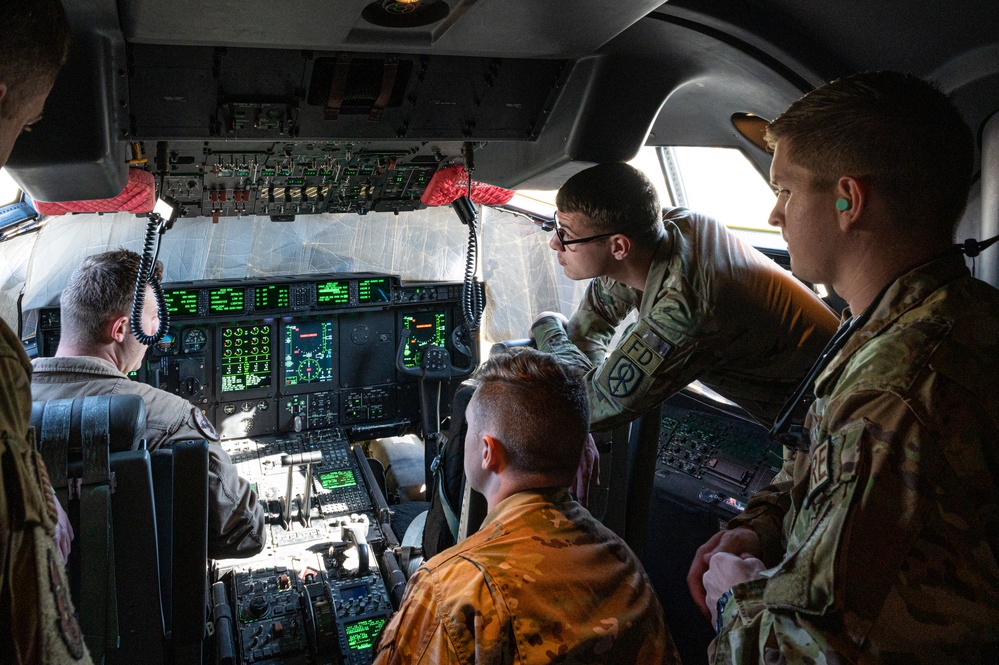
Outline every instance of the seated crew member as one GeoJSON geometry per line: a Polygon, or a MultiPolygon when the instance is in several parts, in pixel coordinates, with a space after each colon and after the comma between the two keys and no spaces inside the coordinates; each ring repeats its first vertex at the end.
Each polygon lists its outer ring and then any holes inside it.
{"type": "Polygon", "coordinates": [[[624,664],[679,663],[656,596],[639,561],[626,544],[571,498],[567,488],[574,475],[588,429],[588,402],[580,374],[551,355],[523,348],[496,355],[478,369],[476,390],[466,409],[468,428],[465,443],[464,465],[468,483],[487,498],[489,512],[478,532],[423,564],[410,580],[402,606],[383,631],[375,663],[578,663],[624,664]]]}
{"type": "Polygon", "coordinates": [[[832,285],[850,304],[835,349],[817,375],[807,425],[808,436],[788,478],[752,497],[745,512],[699,552],[711,565],[703,576],[709,607],[720,613],[713,663],[993,663],[999,661],[999,399],[995,378],[999,370],[999,290],[972,277],[952,239],[972,185],[974,137],[950,101],[931,84],[909,75],[879,71],[844,77],[806,94],[770,125],[766,137],[774,152],[770,178],[779,195],[770,220],[786,237],[795,270],[804,278],[832,285]],[[764,573],[767,546],[779,545],[779,563],[764,573]]]}
{"type": "MultiPolygon", "coordinates": [[[[73,274],[61,295],[61,336],[55,357],[33,359],[32,391],[36,400],[128,393],[141,395],[147,407],[146,440],[149,451],[187,439],[205,439],[209,441],[209,557],[216,559],[253,556],[261,551],[265,542],[264,510],[250,484],[239,476],[228,456],[217,444],[218,435],[202,411],[181,397],[130,379],[124,373],[138,369],[147,348],[131,333],[130,318],[136,277],[140,261],[139,255],[123,248],[87,257],[73,274]]],[[[159,321],[152,290],[147,284],[142,315],[143,329],[150,335],[154,333],[159,321]]],[[[157,263],[157,273],[162,272],[162,265],[157,263]]]]}
{"type": "MultiPolygon", "coordinates": [[[[69,553],[72,529],[53,492],[42,460],[35,447],[29,424],[31,408],[30,365],[20,341],[4,321],[0,320],[0,663],[18,664],[91,663],[74,611],[63,563],[69,553]]],[[[66,56],[70,40],[70,28],[64,9],[58,0],[0,0],[0,137],[0,168],[6,163],[18,136],[40,120],[44,105],[66,56]]]]}
{"type": "Polygon", "coordinates": [[[711,218],[679,207],[663,212],[653,185],[642,172],[625,163],[604,163],[572,176],[558,191],[555,234],[549,243],[570,280],[592,279],[574,315],[567,321],[560,313],[540,313],[530,330],[538,349],[554,353],[586,372],[593,430],[606,429],[631,420],[696,379],[745,409],[754,419],[769,426],[835,330],[837,321],[831,310],[801,282],[711,218]],[[635,309],[639,319],[607,356],[608,346],[618,325],[635,309]]]}

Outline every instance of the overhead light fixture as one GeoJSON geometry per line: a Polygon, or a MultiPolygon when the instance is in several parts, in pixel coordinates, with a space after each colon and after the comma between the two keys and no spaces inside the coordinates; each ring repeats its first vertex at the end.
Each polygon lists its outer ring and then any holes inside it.
{"type": "Polygon", "coordinates": [[[423,4],[422,0],[382,0],[382,7],[386,12],[398,14],[407,14],[416,10],[423,4]]]}
{"type": "Polygon", "coordinates": [[[409,28],[426,26],[440,21],[448,16],[450,12],[450,6],[442,0],[378,0],[367,5],[362,12],[362,17],[368,22],[381,27],[394,28],[409,28]]]}
{"type": "Polygon", "coordinates": [[[157,199],[152,212],[147,215],[151,218],[157,216],[164,230],[170,229],[179,215],[180,211],[180,205],[176,200],[169,197],[161,197],[157,199]]]}

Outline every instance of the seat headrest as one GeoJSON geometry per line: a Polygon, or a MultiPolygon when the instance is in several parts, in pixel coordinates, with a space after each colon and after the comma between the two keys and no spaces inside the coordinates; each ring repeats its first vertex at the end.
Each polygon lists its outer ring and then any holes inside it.
{"type": "Polygon", "coordinates": [[[146,408],[143,399],[137,395],[110,395],[112,396],[84,397],[68,399],[33,402],[30,423],[36,433],[36,439],[42,446],[47,432],[68,429],[69,435],[68,449],[80,449],[82,445],[82,415],[85,402],[97,400],[107,400],[110,448],[111,453],[139,449],[145,432],[146,420],[146,408]],[[68,424],[54,422],[63,418],[68,414],[68,424]]]}

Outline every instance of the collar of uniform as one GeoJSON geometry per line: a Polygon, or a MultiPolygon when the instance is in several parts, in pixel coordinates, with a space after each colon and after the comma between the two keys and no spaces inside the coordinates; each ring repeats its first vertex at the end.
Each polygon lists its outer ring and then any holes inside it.
{"type": "Polygon", "coordinates": [[[113,364],[105,359],[89,356],[67,356],[65,357],[50,357],[36,358],[31,361],[34,371],[39,374],[47,372],[70,372],[78,374],[84,373],[102,376],[109,376],[117,378],[129,378],[113,364]]]}
{"type": "Polygon", "coordinates": [[[647,276],[644,290],[639,295],[639,317],[645,317],[656,300],[655,295],[660,289],[670,268],[670,259],[675,242],[674,233],[678,232],[678,228],[674,225],[667,224],[664,235],[658,242],[647,276]],[[644,297],[651,292],[653,297],[644,297]]]}
{"type": "MultiPolygon", "coordinates": [[[[949,251],[943,255],[904,274],[895,280],[876,304],[870,318],[864,326],[851,335],[843,347],[824,370],[818,375],[814,391],[819,395],[826,394],[827,388],[836,378],[849,358],[864,345],[890,326],[908,311],[922,302],[932,293],[946,284],[970,274],[962,255],[956,252],[949,251]]],[[[843,313],[844,318],[851,314],[848,310],[843,313]]]]}
{"type": "Polygon", "coordinates": [[[518,492],[504,499],[491,511],[486,515],[480,528],[480,531],[491,522],[499,520],[520,508],[533,504],[541,502],[559,504],[569,502],[573,500],[566,488],[543,488],[541,489],[534,489],[518,492]]]}

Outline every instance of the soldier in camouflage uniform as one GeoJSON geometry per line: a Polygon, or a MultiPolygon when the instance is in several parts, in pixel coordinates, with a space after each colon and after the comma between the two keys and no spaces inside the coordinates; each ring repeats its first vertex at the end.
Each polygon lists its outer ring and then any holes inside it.
{"type": "MultiPolygon", "coordinates": [[[[90,663],[71,601],[63,562],[72,533],[60,512],[29,426],[31,398],[29,386],[30,364],[18,338],[4,322],[0,320],[0,663],[90,663]]],[[[0,135],[0,167],[5,164],[18,135],[39,120],[46,99],[66,55],[69,39],[69,25],[64,11],[58,0],[0,0],[0,135]]]]}
{"type": "Polygon", "coordinates": [[[477,389],[466,411],[468,424],[464,460],[467,481],[487,498],[489,512],[479,532],[427,561],[410,580],[402,606],[386,627],[377,649],[376,665],[391,663],[494,663],[652,664],[680,662],[664,625],[662,609],[639,561],[626,544],[574,501],[565,489],[572,479],[588,428],[588,409],[584,384],[577,372],[552,356],[524,348],[496,356],[479,368],[477,389]]]}
{"type": "Polygon", "coordinates": [[[804,449],[795,453],[776,483],[751,501],[746,511],[700,553],[710,564],[702,579],[721,631],[712,647],[713,663],[994,663],[999,657],[999,394],[999,291],[971,276],[951,238],[970,189],[973,159],[973,136],[951,103],[930,84],[908,75],[882,72],[853,75],[822,86],[794,104],[769,127],[768,140],[774,149],[772,180],[779,197],[770,221],[786,236],[795,270],[805,278],[831,284],[848,300],[854,319],[816,378],[804,449]],[[784,556],[770,569],[758,557],[771,557],[776,546],[784,556]]]}
{"type": "MultiPolygon", "coordinates": [[[[556,232],[550,242],[567,277],[575,280],[592,279],[576,312],[568,322],[560,313],[540,313],[530,332],[539,347],[584,370],[592,408],[591,429],[602,430],[629,421],[697,379],[738,404],[760,422],[769,425],[837,327],[833,312],[800,282],[713,219],[682,208],[662,212],[655,189],[643,173],[624,163],[606,163],[584,170],[568,180],[557,194],[556,232]],[[639,318],[607,356],[608,346],[619,324],[635,309],[639,318]]],[[[585,456],[575,487],[583,489],[591,473],[585,456]]],[[[596,450],[588,447],[587,456],[595,459],[596,450]]]]}
{"type": "MultiPolygon", "coordinates": [[[[593,277],[578,308],[565,327],[557,316],[543,313],[531,328],[539,349],[552,352],[585,371],[592,403],[591,428],[606,429],[630,420],[697,379],[747,410],[756,419],[769,425],[837,327],[835,315],[807,287],[713,219],[682,208],[670,209],[660,216],[655,191],[643,174],[627,164],[598,165],[571,178],[559,192],[559,230],[550,243],[571,279],[593,277]],[[591,221],[611,211],[583,212],[611,202],[583,203],[599,195],[588,184],[595,179],[615,186],[615,195],[650,199],[644,218],[652,230],[646,238],[626,227],[605,237],[603,248],[595,243],[577,244],[580,239],[606,227],[591,221]],[[639,319],[607,357],[607,348],[617,326],[635,309],[639,319]],[[628,254],[617,259],[617,242],[630,244],[628,254]],[[593,269],[575,272],[583,261],[589,262],[593,269]],[[635,277],[617,273],[624,268],[635,277]]],[[[625,210],[634,220],[639,213],[625,210]]]]}

